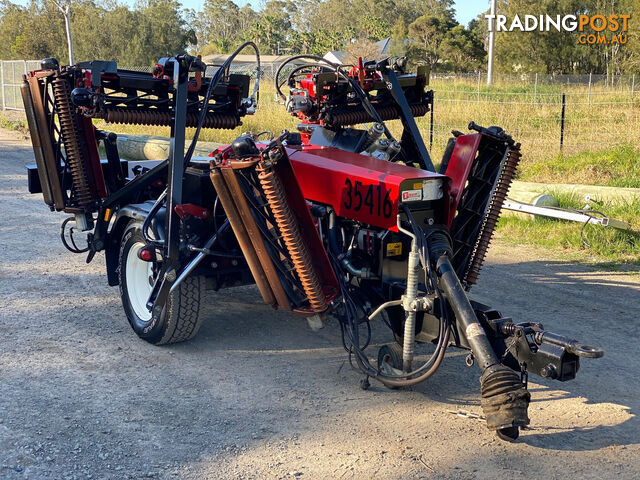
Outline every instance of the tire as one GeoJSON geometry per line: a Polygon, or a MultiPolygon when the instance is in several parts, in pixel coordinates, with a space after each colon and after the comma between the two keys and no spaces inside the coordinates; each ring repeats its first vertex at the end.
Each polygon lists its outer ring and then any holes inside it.
{"type": "Polygon", "coordinates": [[[379,350],[378,355],[378,364],[379,368],[383,368],[383,362],[389,364],[393,368],[398,370],[402,370],[403,366],[403,354],[402,347],[397,343],[391,343],[382,346],[379,350]]]}
{"type": "MultiPolygon", "coordinates": [[[[381,346],[378,352],[378,367],[381,371],[387,365],[396,370],[402,371],[403,367],[403,356],[402,347],[397,343],[391,343],[381,346]]],[[[395,390],[399,388],[399,387],[386,385],[388,389],[395,390]]]]}
{"type": "Polygon", "coordinates": [[[200,304],[205,292],[205,278],[201,276],[191,276],[186,278],[174,292],[170,293],[159,318],[154,322],[151,314],[146,308],[145,304],[152,287],[154,278],[153,262],[146,262],[138,258],[137,252],[146,245],[141,229],[142,223],[134,221],[127,226],[121,240],[118,267],[119,288],[124,309],[131,327],[140,338],[155,345],[161,345],[181,342],[193,338],[197,333],[203,320],[200,304]]]}

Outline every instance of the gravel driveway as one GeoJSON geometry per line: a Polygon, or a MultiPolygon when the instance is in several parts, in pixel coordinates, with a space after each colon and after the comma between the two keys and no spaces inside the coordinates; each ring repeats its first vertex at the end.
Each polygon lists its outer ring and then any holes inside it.
{"type": "MultiPolygon", "coordinates": [[[[584,362],[577,380],[566,383],[531,381],[531,426],[514,445],[500,441],[477,419],[450,414],[452,410],[480,414],[478,369],[464,367],[464,353],[451,350],[437,374],[424,384],[409,390],[391,391],[375,383],[369,391],[359,389],[360,375],[348,367],[335,322],[314,334],[302,319],[266,308],[253,286],[212,293],[206,302],[207,319],[199,335],[189,343],[157,348],[138,339],[129,327],[116,289],[107,286],[102,254],[87,266],[84,256],[68,253],[59,242],[59,226],[64,214],[51,214],[39,195],[27,194],[24,165],[33,162],[31,146],[14,132],[0,132],[0,479],[79,479],[174,478],[197,479],[257,478],[346,479],[618,478],[640,479],[640,397],[639,366],[640,277],[637,271],[604,272],[555,259],[538,250],[497,245],[491,252],[473,296],[519,321],[542,321],[547,328],[605,348],[605,358],[584,362]]],[[[376,341],[383,344],[391,335],[376,328],[376,341]]]]}

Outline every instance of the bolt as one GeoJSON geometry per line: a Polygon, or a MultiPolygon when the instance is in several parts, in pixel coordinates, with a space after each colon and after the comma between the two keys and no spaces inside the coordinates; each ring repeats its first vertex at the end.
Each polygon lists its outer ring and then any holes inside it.
{"type": "Polygon", "coordinates": [[[211,262],[211,268],[215,269],[219,267],[218,266],[217,262],[211,262]]]}
{"type": "Polygon", "coordinates": [[[238,261],[234,259],[234,260],[231,261],[232,266],[236,266],[238,265],[238,261]]]}
{"type": "Polygon", "coordinates": [[[541,371],[541,376],[545,378],[555,379],[558,375],[557,376],[557,371],[554,365],[552,364],[548,364],[548,365],[544,367],[541,371]]]}
{"type": "Polygon", "coordinates": [[[177,275],[175,270],[173,268],[166,273],[166,279],[170,282],[172,282],[176,280],[177,275]]]}

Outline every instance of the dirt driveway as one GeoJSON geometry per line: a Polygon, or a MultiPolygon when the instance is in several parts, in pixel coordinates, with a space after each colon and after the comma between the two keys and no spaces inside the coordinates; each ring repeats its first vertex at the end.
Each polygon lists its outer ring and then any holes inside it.
{"type": "MultiPolygon", "coordinates": [[[[639,366],[640,278],[638,272],[605,272],[552,259],[539,251],[498,246],[492,250],[474,296],[520,321],[542,321],[547,328],[605,348],[604,359],[583,362],[578,379],[568,383],[532,382],[531,425],[514,445],[498,440],[481,421],[448,413],[459,409],[480,414],[478,369],[465,367],[463,353],[451,351],[437,374],[428,382],[410,390],[392,391],[376,384],[367,392],[358,387],[360,375],[347,366],[335,322],[317,334],[309,330],[304,321],[261,305],[256,289],[248,287],[211,294],[207,302],[208,319],[196,340],[172,347],[155,347],[138,340],[127,324],[116,288],[107,287],[102,255],[87,266],[84,256],[68,254],[58,239],[62,214],[50,214],[40,197],[27,194],[24,164],[33,162],[30,146],[13,133],[0,130],[0,479],[103,479],[148,478],[223,479],[258,478],[346,479],[485,478],[586,479],[640,478],[640,397],[639,366]]],[[[381,328],[376,333],[380,344],[390,339],[381,328]]]]}

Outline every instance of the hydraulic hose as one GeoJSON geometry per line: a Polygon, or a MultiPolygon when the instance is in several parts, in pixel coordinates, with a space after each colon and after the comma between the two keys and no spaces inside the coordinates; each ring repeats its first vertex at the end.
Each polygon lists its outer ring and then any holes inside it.
{"type": "Polygon", "coordinates": [[[252,47],[255,51],[257,66],[257,72],[256,81],[252,97],[258,98],[259,93],[258,88],[260,77],[260,56],[258,48],[254,42],[249,41],[244,43],[229,56],[218,70],[213,75],[207,89],[198,121],[197,127],[190,145],[184,157],[184,161],[185,165],[189,162],[193,154],[202,127],[207,116],[210,97],[223,76],[224,73],[238,54],[247,47],[252,47]]]}
{"type": "MultiPolygon", "coordinates": [[[[444,333],[440,338],[434,354],[432,365],[423,373],[417,377],[406,379],[394,379],[381,375],[370,375],[386,385],[392,387],[407,387],[416,385],[430,378],[439,368],[443,360],[449,340],[450,334],[450,326],[445,324],[444,333]]],[[[362,368],[359,357],[357,359],[362,368]]]]}

